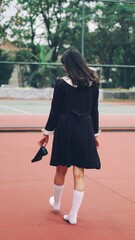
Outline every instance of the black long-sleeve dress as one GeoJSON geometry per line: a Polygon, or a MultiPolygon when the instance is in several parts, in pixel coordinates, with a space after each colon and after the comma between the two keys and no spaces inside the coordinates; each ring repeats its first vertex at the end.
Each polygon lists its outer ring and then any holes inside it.
{"type": "Polygon", "coordinates": [[[55,85],[51,108],[47,123],[44,130],[50,131],[54,131],[54,135],[52,151],[50,165],[55,166],[61,165],[69,167],[71,166],[75,166],[83,168],[91,168],[100,169],[100,161],[98,153],[96,147],[94,134],[98,132],[98,96],[99,90],[94,82],[90,87],[84,88],[75,87],[70,85],[62,79],[58,79],[55,85]]]}

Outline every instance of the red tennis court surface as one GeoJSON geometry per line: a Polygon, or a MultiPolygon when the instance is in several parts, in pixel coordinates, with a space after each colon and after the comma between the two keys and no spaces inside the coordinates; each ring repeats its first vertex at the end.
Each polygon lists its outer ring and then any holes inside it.
{"type": "MultiPolygon", "coordinates": [[[[55,169],[49,165],[49,161],[51,149],[52,139],[51,137],[48,147],[49,154],[41,161],[32,164],[31,160],[38,148],[37,141],[41,138],[41,133],[22,133],[18,132],[14,133],[10,133],[0,132],[0,151],[1,155],[0,180],[0,240],[56,240],[89,240],[135,240],[135,144],[135,132],[103,132],[100,136],[100,146],[99,151],[102,164],[101,170],[85,170],[85,177],[86,187],[84,200],[79,213],[78,225],[70,225],[62,219],[63,214],[68,213],[71,204],[73,183],[72,174],[72,168],[70,168],[66,179],[65,189],[63,195],[61,211],[59,214],[54,214],[51,209],[48,203],[48,199],[52,194],[53,178],[55,169]]],[[[41,123],[44,124],[44,119],[41,119],[41,123]]]]}
{"type": "MultiPolygon", "coordinates": [[[[13,114],[2,114],[4,115],[0,115],[0,131],[7,130],[26,130],[24,129],[33,130],[39,130],[44,127],[47,117],[48,116],[43,114],[33,115],[28,115],[22,114],[24,115],[17,114],[11,115],[13,114]]],[[[100,128],[103,130],[135,130],[135,114],[101,114],[100,117],[100,128]]]]}

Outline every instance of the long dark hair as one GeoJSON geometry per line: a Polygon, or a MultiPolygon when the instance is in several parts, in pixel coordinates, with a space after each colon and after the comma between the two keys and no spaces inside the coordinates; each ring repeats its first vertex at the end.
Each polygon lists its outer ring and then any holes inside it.
{"type": "Polygon", "coordinates": [[[94,71],[87,67],[87,66],[84,60],[79,51],[73,48],[71,48],[64,52],[64,53],[61,58],[61,63],[65,66],[67,73],[71,80],[74,86],[75,85],[85,87],[85,86],[87,87],[91,86],[91,82],[97,83],[98,85],[99,80],[94,71]]]}

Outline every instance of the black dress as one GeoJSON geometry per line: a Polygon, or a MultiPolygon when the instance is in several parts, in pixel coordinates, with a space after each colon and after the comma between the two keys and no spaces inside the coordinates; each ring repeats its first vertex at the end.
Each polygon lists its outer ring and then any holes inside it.
{"type": "Polygon", "coordinates": [[[58,79],[55,85],[51,108],[48,120],[44,130],[50,131],[54,131],[54,135],[52,151],[50,165],[55,166],[61,165],[69,167],[71,166],[75,166],[83,168],[91,168],[100,169],[100,161],[98,153],[96,147],[94,134],[98,132],[98,94],[99,90],[94,82],[91,86],[84,89],[76,87],[70,85],[62,79],[58,79]]]}

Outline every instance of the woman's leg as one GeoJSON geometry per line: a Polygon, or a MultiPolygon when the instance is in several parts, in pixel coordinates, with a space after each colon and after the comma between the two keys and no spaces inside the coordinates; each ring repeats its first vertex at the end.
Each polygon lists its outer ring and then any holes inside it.
{"type": "Polygon", "coordinates": [[[73,170],[74,184],[74,190],[83,191],[84,191],[84,168],[79,168],[75,166],[73,166],[73,170]]]}
{"type": "Polygon", "coordinates": [[[75,166],[73,168],[74,185],[73,197],[72,201],[72,205],[70,213],[68,215],[64,215],[64,219],[68,221],[72,224],[76,224],[77,222],[77,218],[78,212],[82,202],[84,194],[84,170],[83,168],[79,168],[75,166]]]}
{"type": "Polygon", "coordinates": [[[61,199],[64,186],[65,177],[67,172],[68,168],[64,166],[58,166],[56,169],[56,171],[54,179],[54,196],[51,197],[49,201],[54,210],[60,210],[61,199]]]}
{"type": "Polygon", "coordinates": [[[55,184],[59,186],[64,185],[65,178],[68,168],[65,166],[57,166],[56,169],[56,171],[54,179],[54,184],[55,184]]]}

